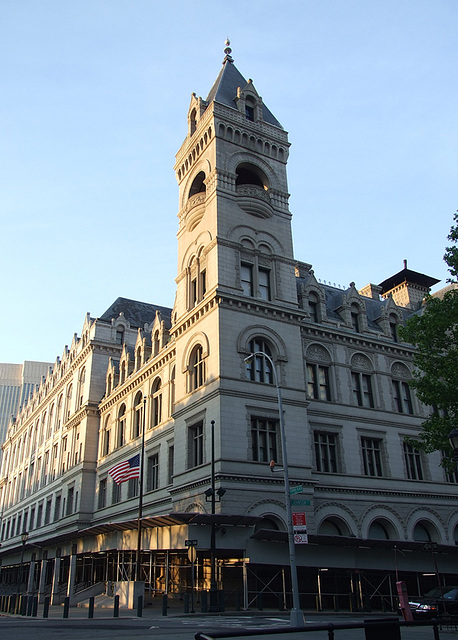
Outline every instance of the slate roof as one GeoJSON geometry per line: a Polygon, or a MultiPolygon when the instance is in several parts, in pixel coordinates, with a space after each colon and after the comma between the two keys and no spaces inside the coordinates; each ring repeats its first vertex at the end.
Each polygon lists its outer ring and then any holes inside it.
{"type": "MultiPolygon", "coordinates": [[[[238,87],[245,88],[248,83],[231,60],[227,59],[223,62],[223,66],[206,99],[207,103],[214,101],[232,108],[236,109],[236,104],[235,99],[237,95],[237,91],[238,87]]],[[[282,125],[278,121],[264,103],[263,106],[263,115],[264,121],[283,129],[282,125]]]]}
{"type": "Polygon", "coordinates": [[[156,311],[159,311],[163,320],[165,321],[167,326],[170,326],[172,309],[165,307],[120,297],[118,297],[115,301],[103,314],[99,319],[103,321],[110,322],[118,317],[122,313],[131,326],[137,328],[143,328],[145,324],[151,324],[155,318],[156,311]]]}

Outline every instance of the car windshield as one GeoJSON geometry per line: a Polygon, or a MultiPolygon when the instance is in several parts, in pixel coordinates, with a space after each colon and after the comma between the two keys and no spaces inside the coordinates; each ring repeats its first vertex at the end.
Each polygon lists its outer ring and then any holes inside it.
{"type": "Polygon", "coordinates": [[[426,593],[425,597],[430,598],[437,598],[442,597],[445,599],[456,599],[458,592],[458,587],[447,587],[436,587],[426,593]]]}

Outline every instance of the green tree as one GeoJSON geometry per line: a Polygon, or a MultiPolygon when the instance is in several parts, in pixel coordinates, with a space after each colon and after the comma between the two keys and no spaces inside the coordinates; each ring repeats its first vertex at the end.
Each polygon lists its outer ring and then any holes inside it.
{"type": "MultiPolygon", "coordinates": [[[[415,370],[412,385],[421,401],[433,409],[431,416],[424,422],[417,438],[411,440],[412,444],[428,453],[437,450],[448,453],[442,464],[450,470],[455,467],[451,459],[452,452],[447,436],[454,428],[458,428],[458,288],[452,288],[441,297],[428,296],[422,313],[411,317],[401,331],[402,338],[416,347],[414,359],[415,370]]],[[[458,271],[458,212],[454,216],[454,224],[447,238],[454,244],[446,248],[444,259],[451,275],[447,282],[457,285],[458,271]]]]}

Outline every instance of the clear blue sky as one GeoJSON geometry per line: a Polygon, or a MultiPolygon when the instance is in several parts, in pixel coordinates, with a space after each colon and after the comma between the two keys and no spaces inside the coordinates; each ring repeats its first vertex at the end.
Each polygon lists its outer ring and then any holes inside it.
{"type": "Polygon", "coordinates": [[[174,157],[185,136],[187,111],[192,91],[205,98],[220,69],[226,36],[230,38],[236,67],[255,87],[290,135],[289,185],[296,258],[313,264],[317,278],[346,286],[354,280],[357,287],[379,282],[401,269],[406,258],[410,267],[446,281],[448,273],[442,258],[458,200],[457,48],[458,2],[454,0],[208,0],[196,2],[173,0],[2,0],[0,7],[0,260],[2,287],[0,302],[0,362],[53,361],[81,330],[86,312],[99,317],[118,295],[172,307],[175,293],[178,192],[173,170],[174,157]]]}

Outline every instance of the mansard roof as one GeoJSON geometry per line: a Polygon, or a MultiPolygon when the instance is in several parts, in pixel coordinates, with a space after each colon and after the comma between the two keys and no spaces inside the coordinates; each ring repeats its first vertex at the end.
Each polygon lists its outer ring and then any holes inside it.
{"type": "MultiPolygon", "coordinates": [[[[237,90],[239,86],[243,90],[248,83],[230,59],[225,59],[221,70],[206,99],[207,103],[214,101],[233,108],[236,108],[235,98],[237,97],[237,90]]],[[[275,126],[283,129],[282,125],[278,121],[264,103],[262,106],[263,112],[263,117],[264,121],[275,126]]]]}
{"type": "Polygon", "coordinates": [[[154,320],[156,315],[156,311],[160,312],[162,317],[166,322],[170,321],[172,309],[165,307],[120,297],[118,297],[115,301],[104,313],[99,319],[110,323],[112,319],[116,319],[122,312],[126,320],[130,323],[131,327],[143,328],[145,324],[151,324],[154,320]]]}

